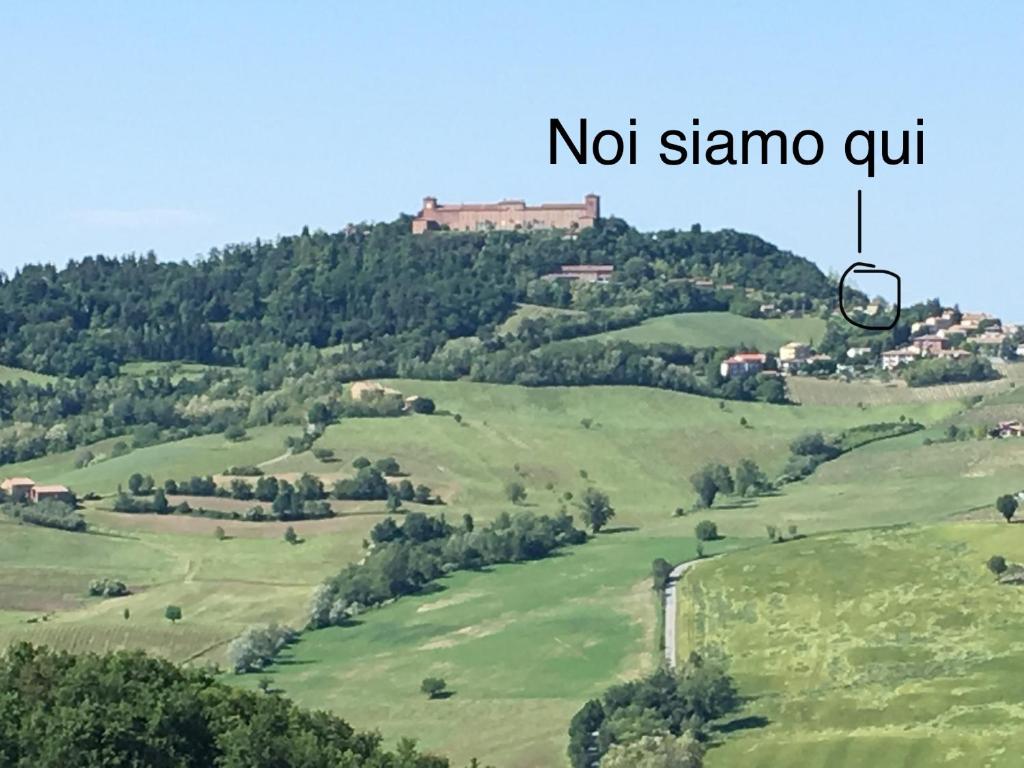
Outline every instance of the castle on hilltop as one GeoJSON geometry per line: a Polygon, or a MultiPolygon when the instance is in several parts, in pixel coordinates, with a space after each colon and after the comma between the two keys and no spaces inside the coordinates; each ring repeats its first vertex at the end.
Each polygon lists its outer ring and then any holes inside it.
{"type": "Polygon", "coordinates": [[[446,227],[454,231],[537,229],[561,229],[576,230],[591,227],[600,216],[600,199],[598,195],[588,194],[582,203],[547,203],[536,206],[527,206],[524,200],[505,200],[492,204],[439,204],[435,197],[424,197],[422,209],[412,222],[412,233],[417,234],[446,227]]]}

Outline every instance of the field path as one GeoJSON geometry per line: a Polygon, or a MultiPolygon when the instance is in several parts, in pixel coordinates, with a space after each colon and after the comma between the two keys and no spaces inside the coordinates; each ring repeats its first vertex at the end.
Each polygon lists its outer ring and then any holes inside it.
{"type": "Polygon", "coordinates": [[[664,594],[664,646],[665,660],[669,668],[675,670],[677,662],[676,651],[677,583],[687,571],[700,563],[715,559],[715,557],[701,558],[684,562],[676,566],[669,575],[664,594]]]}
{"type": "Polygon", "coordinates": [[[285,460],[292,455],[292,451],[290,449],[284,453],[280,455],[270,459],[264,461],[257,464],[258,467],[262,468],[285,460]]]}

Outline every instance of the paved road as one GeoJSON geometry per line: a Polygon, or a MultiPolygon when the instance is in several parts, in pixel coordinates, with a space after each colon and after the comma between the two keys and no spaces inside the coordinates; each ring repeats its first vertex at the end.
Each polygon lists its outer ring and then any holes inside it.
{"type": "Polygon", "coordinates": [[[670,669],[676,669],[676,645],[677,583],[686,571],[700,563],[715,558],[711,557],[684,562],[677,566],[671,571],[664,594],[665,617],[664,626],[664,650],[666,663],[670,669]]]}

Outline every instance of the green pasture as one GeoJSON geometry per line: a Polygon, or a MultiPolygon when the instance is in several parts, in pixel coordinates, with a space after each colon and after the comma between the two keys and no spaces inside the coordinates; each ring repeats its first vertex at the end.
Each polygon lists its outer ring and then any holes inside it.
{"type": "Polygon", "coordinates": [[[747,704],[706,759],[709,768],[798,766],[802,768],[980,766],[1017,766],[1024,743],[1024,711],[1018,685],[1024,634],[1020,588],[997,584],[984,563],[993,553],[1024,562],[1024,527],[999,523],[961,523],[818,536],[726,556],[692,571],[680,585],[679,652],[700,648],[725,652],[747,704]]]}

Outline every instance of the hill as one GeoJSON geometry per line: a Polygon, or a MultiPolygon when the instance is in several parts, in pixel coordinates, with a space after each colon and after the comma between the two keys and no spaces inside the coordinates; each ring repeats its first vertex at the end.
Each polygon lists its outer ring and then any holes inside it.
{"type": "MultiPolygon", "coordinates": [[[[752,236],[729,231],[639,233],[618,219],[607,220],[569,240],[554,232],[441,233],[412,236],[408,217],[390,223],[351,226],[336,234],[304,231],[297,236],[214,249],[207,258],[187,263],[159,262],[153,254],[120,259],[98,256],[70,262],[66,267],[26,266],[0,286],[0,363],[48,373],[116,375],[119,365],[133,360],[233,364],[271,345],[326,347],[341,344],[365,344],[376,357],[392,363],[426,357],[450,338],[475,335],[499,325],[532,295],[549,295],[542,303],[556,305],[567,299],[559,286],[537,279],[563,264],[597,261],[622,268],[615,285],[624,295],[654,277],[653,264],[658,264],[664,278],[714,274],[736,287],[799,293],[807,299],[830,296],[830,282],[813,264],[752,236]]],[[[699,292],[685,285],[677,285],[671,307],[652,314],[691,308],[699,292]]],[[[723,309],[731,294],[713,300],[723,309]]],[[[666,295],[650,297],[664,305],[666,295]]]]}
{"type": "Polygon", "coordinates": [[[1015,682],[1024,624],[1020,617],[1018,588],[996,584],[984,563],[994,553],[1018,562],[1024,559],[1024,530],[1003,524],[953,524],[821,536],[727,556],[696,569],[680,585],[679,648],[717,647],[729,655],[738,683],[750,699],[740,719],[749,726],[730,734],[707,758],[708,768],[794,766],[840,768],[874,764],[929,768],[938,765],[1013,765],[1024,744],[1018,721],[1019,700],[1015,682]]]}

